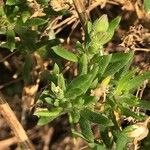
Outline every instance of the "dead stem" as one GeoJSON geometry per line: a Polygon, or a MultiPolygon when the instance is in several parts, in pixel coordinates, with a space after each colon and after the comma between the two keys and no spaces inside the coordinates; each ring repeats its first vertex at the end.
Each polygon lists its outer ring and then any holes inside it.
{"type": "Polygon", "coordinates": [[[86,14],[86,9],[83,3],[83,1],[77,0],[73,0],[73,2],[75,9],[76,10],[80,20],[82,26],[85,32],[86,32],[86,30],[85,26],[88,19],[87,12],[86,14]]]}
{"type": "Polygon", "coordinates": [[[4,140],[2,140],[0,142],[0,146],[2,150],[3,148],[3,150],[12,145],[17,143],[18,140],[15,136],[4,140]]]}
{"type": "Polygon", "coordinates": [[[3,96],[3,95],[0,91],[0,111],[2,115],[5,119],[10,127],[14,133],[15,135],[18,139],[20,143],[23,147],[26,150],[35,150],[35,149],[32,144],[27,135],[25,131],[20,123],[12,110],[8,104],[3,96]]]}

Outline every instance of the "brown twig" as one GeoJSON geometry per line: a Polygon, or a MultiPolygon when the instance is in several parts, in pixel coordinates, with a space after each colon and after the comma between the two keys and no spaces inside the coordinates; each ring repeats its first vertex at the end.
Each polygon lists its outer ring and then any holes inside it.
{"type": "Polygon", "coordinates": [[[35,149],[28,137],[25,131],[20,123],[12,110],[6,101],[1,92],[0,93],[0,111],[3,116],[9,125],[12,130],[19,141],[21,145],[22,145],[25,150],[35,150],[35,149]]]}
{"type": "Polygon", "coordinates": [[[134,48],[134,51],[139,51],[150,52],[150,51],[149,47],[148,49],[144,48],[134,48]]]}
{"type": "Polygon", "coordinates": [[[18,140],[15,136],[1,141],[0,142],[0,148],[3,150],[7,148],[12,145],[17,143],[18,140]]]}
{"type": "Polygon", "coordinates": [[[76,10],[80,20],[82,26],[85,32],[86,32],[86,30],[85,26],[88,19],[85,6],[84,7],[83,1],[79,0],[73,0],[73,2],[75,9],[76,10]]]}
{"type": "Polygon", "coordinates": [[[49,145],[51,142],[54,130],[51,126],[48,130],[46,127],[46,132],[48,133],[44,134],[43,139],[44,143],[43,150],[49,150],[49,145]]]}

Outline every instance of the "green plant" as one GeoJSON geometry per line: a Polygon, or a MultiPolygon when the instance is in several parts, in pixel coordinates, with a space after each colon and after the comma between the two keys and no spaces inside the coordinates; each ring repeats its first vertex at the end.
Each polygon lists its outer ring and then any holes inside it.
{"type": "MultiPolygon", "coordinates": [[[[117,17],[109,23],[106,15],[104,15],[93,23],[89,22],[87,24],[87,29],[84,43],[77,42],[76,45],[77,54],[68,51],[60,45],[54,46],[52,49],[57,55],[78,65],[78,75],[71,80],[65,79],[59,67],[56,62],[51,73],[51,82],[39,97],[39,101],[47,104],[47,108],[37,108],[34,114],[39,117],[38,125],[43,125],[64,114],[68,114],[69,120],[72,125],[76,123],[80,123],[81,132],[72,129],[74,134],[82,137],[89,145],[90,149],[110,149],[115,148],[118,150],[124,149],[128,141],[132,139],[124,130],[122,132],[121,120],[124,116],[128,117],[130,116],[134,119],[141,121],[146,119],[145,113],[139,112],[139,113],[132,111],[131,107],[138,107],[144,110],[150,109],[150,105],[148,101],[141,100],[134,95],[135,90],[142,85],[144,81],[150,79],[150,72],[146,72],[137,76],[136,70],[129,70],[134,54],[132,51],[127,53],[123,53],[105,54],[104,47],[111,39],[114,34],[115,30],[118,26],[121,18],[117,17]],[[92,130],[92,123],[96,124],[99,129],[100,135],[101,135],[99,139],[95,139],[92,130]]],[[[132,125],[130,129],[134,130],[132,125]]]]}
{"type": "Polygon", "coordinates": [[[29,76],[32,69],[33,64],[32,55],[36,52],[44,58],[47,58],[51,56],[51,52],[50,51],[51,47],[56,45],[60,43],[61,42],[57,39],[56,39],[53,31],[50,26],[51,26],[50,23],[54,16],[64,15],[67,14],[67,11],[57,11],[59,12],[54,11],[51,7],[48,7],[48,1],[46,0],[38,0],[38,2],[33,0],[34,1],[18,0],[13,1],[11,0],[7,0],[5,4],[1,5],[0,6],[0,37],[1,35],[0,43],[0,47],[4,49],[9,50],[12,52],[18,51],[22,56],[25,61],[23,70],[22,71],[21,70],[24,81],[29,81],[29,76]]]}
{"type": "MultiPolygon", "coordinates": [[[[135,96],[133,92],[142,85],[144,81],[150,79],[150,72],[146,72],[142,74],[138,75],[135,69],[130,70],[130,66],[134,55],[133,51],[126,53],[122,53],[106,54],[104,50],[105,45],[111,40],[114,34],[115,30],[118,26],[121,18],[117,17],[110,22],[108,22],[108,17],[104,15],[93,23],[88,22],[86,28],[85,39],[84,43],[76,42],[76,54],[73,53],[63,48],[60,44],[59,40],[55,38],[54,32],[49,25],[54,16],[66,15],[68,11],[60,11],[56,12],[52,8],[48,7],[48,0],[29,1],[21,0],[6,0],[5,5],[0,5],[0,34],[2,38],[0,40],[0,47],[8,49],[12,52],[18,50],[25,60],[24,67],[22,73],[24,81],[29,81],[30,73],[33,64],[32,55],[35,52],[39,53],[42,57],[62,58],[75,63],[78,67],[78,75],[71,80],[65,78],[61,70],[62,68],[56,63],[55,63],[52,71],[47,75],[51,82],[42,92],[37,103],[40,101],[48,106],[44,108],[37,108],[34,114],[39,117],[38,125],[43,125],[66,113],[73,128],[73,125],[79,122],[81,131],[72,130],[73,134],[82,137],[88,144],[91,149],[115,149],[120,150],[125,149],[127,143],[134,139],[134,144],[144,138],[138,138],[134,131],[138,132],[137,128],[142,124],[144,126],[142,130],[148,132],[147,125],[147,118],[145,115],[144,111],[150,108],[150,103],[135,96]],[[138,123],[130,126],[122,130],[122,127],[121,123],[123,119],[130,116],[137,121],[146,121],[140,124],[138,123]],[[96,124],[100,134],[100,138],[95,139],[92,129],[92,124],[96,124]],[[143,110],[139,112],[133,110],[133,108],[139,108],[143,110]]],[[[148,0],[144,0],[144,7],[147,12],[149,11],[149,4],[148,0]]]]}

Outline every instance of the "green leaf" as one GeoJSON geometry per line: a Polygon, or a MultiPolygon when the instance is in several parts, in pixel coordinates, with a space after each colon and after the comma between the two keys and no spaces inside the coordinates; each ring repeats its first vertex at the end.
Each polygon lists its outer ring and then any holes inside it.
{"type": "Polygon", "coordinates": [[[85,90],[84,89],[74,88],[70,90],[69,90],[65,93],[65,97],[68,98],[74,99],[75,98],[83,94],[84,92],[85,94],[85,90]]]}
{"type": "Polygon", "coordinates": [[[133,57],[132,53],[119,53],[115,54],[112,54],[111,62],[106,69],[103,76],[106,76],[113,75],[121,69],[127,64],[128,64],[128,63],[132,58],[133,57]]]}
{"type": "Polygon", "coordinates": [[[122,68],[125,66],[126,62],[124,61],[120,61],[122,62],[111,63],[109,64],[105,71],[103,75],[105,77],[111,75],[112,75],[112,76],[122,68]]]}
{"type": "Polygon", "coordinates": [[[38,109],[40,110],[37,109],[34,114],[35,115],[39,117],[55,117],[56,115],[56,117],[62,112],[62,108],[58,108],[60,107],[56,108],[52,108],[51,110],[45,109],[38,109]]]}
{"type": "Polygon", "coordinates": [[[88,83],[89,83],[91,79],[91,75],[87,74],[85,75],[83,75],[79,76],[73,80],[72,81],[69,85],[66,91],[67,91],[66,94],[67,96],[67,92],[68,93],[72,92],[70,91],[74,89],[79,89],[83,91],[84,89],[86,93],[86,91],[85,88],[86,90],[89,86],[88,83]]]}
{"type": "Polygon", "coordinates": [[[87,140],[88,142],[93,143],[94,141],[94,136],[91,129],[91,125],[89,121],[82,117],[81,116],[79,122],[81,130],[81,131],[83,135],[87,140]]]}
{"type": "Polygon", "coordinates": [[[72,93],[74,96],[78,96],[82,94],[87,92],[87,91],[91,85],[97,74],[98,70],[98,66],[96,65],[94,65],[92,70],[90,70],[88,74],[81,75],[76,78],[73,80],[72,81],[69,85],[66,91],[65,95],[68,97],[69,94],[69,98],[70,97],[72,93]],[[76,93],[73,94],[72,90],[76,93]],[[78,92],[78,93],[76,92],[77,90],[78,92]]]}
{"type": "Polygon", "coordinates": [[[116,150],[124,150],[129,140],[127,136],[125,135],[127,134],[121,133],[120,132],[117,138],[116,146],[116,150]]]}
{"type": "Polygon", "coordinates": [[[51,118],[47,117],[43,117],[39,118],[37,125],[41,126],[44,125],[48,124],[51,120],[52,122],[51,118]]]}
{"type": "MultiPolygon", "coordinates": [[[[4,17],[5,15],[4,7],[2,6],[0,6],[0,17],[4,17]]],[[[1,21],[3,21],[3,18],[1,18],[1,21]]]]}
{"type": "Polygon", "coordinates": [[[120,61],[125,61],[129,60],[133,58],[133,54],[135,53],[131,52],[125,53],[123,52],[120,52],[112,54],[111,64],[112,63],[120,61]]]}
{"type": "Polygon", "coordinates": [[[15,25],[15,31],[21,39],[20,43],[22,47],[28,51],[30,51],[28,50],[32,51],[36,49],[36,45],[37,37],[38,35],[36,31],[31,30],[24,26],[17,25],[16,27],[15,25]]]}
{"type": "Polygon", "coordinates": [[[137,106],[139,103],[139,99],[135,96],[131,94],[127,94],[126,96],[125,94],[121,96],[117,99],[120,104],[123,104],[124,103],[130,106],[137,106]]]}
{"type": "Polygon", "coordinates": [[[91,41],[89,45],[88,51],[92,54],[96,54],[97,53],[101,51],[99,50],[102,50],[104,44],[105,44],[110,41],[113,35],[113,33],[112,32],[106,33],[108,32],[99,32],[97,33],[93,36],[91,37],[91,41]]]}
{"type": "Polygon", "coordinates": [[[47,4],[49,1],[50,0],[35,0],[40,4],[47,4]]]}
{"type": "Polygon", "coordinates": [[[77,51],[78,49],[78,52],[82,54],[83,53],[85,53],[82,43],[81,43],[78,41],[77,40],[75,47],[77,51]]]}
{"type": "Polygon", "coordinates": [[[99,113],[94,112],[88,109],[83,109],[85,110],[81,111],[81,115],[86,119],[94,123],[96,123],[106,126],[112,126],[113,125],[112,121],[103,115],[99,113]]]}
{"type": "Polygon", "coordinates": [[[95,64],[91,67],[93,68],[89,71],[88,75],[89,74],[90,77],[91,75],[90,84],[91,84],[96,77],[98,73],[99,66],[96,64],[95,64]]]}
{"type": "Polygon", "coordinates": [[[66,50],[62,47],[60,46],[56,46],[52,48],[57,55],[65,59],[70,60],[68,61],[78,62],[78,57],[74,54],[73,53],[66,50]]]}
{"type": "Polygon", "coordinates": [[[16,48],[15,43],[15,31],[14,33],[13,29],[8,29],[6,34],[7,36],[7,45],[11,52],[14,52],[12,51],[16,48]]]}
{"type": "Polygon", "coordinates": [[[69,119],[70,123],[78,123],[80,118],[80,114],[79,114],[78,110],[72,110],[70,114],[69,115],[69,119]]]}
{"type": "Polygon", "coordinates": [[[94,148],[91,149],[93,150],[109,150],[102,144],[95,144],[94,148]]]}
{"type": "Polygon", "coordinates": [[[109,137],[110,128],[109,127],[105,127],[100,125],[99,127],[99,131],[100,131],[101,138],[103,141],[105,145],[108,145],[106,146],[110,148],[112,145],[112,139],[113,138],[109,137]]]}
{"type": "Polygon", "coordinates": [[[126,85],[126,83],[130,81],[130,79],[134,77],[135,75],[135,71],[137,70],[133,70],[128,72],[126,72],[128,73],[123,76],[122,77],[118,82],[118,85],[116,87],[116,91],[115,89],[114,95],[120,95],[124,89],[126,85]]]}
{"type": "Polygon", "coordinates": [[[30,18],[32,19],[28,19],[25,24],[25,25],[30,27],[35,26],[43,25],[43,24],[47,23],[47,20],[46,20],[39,18],[30,18]]]}
{"type": "Polygon", "coordinates": [[[53,69],[53,73],[56,75],[58,75],[60,71],[59,67],[55,62],[53,69]]]}
{"type": "Polygon", "coordinates": [[[95,34],[94,35],[98,33],[99,32],[103,32],[107,31],[107,30],[109,26],[108,18],[107,15],[103,15],[93,23],[93,33],[91,34],[95,34]]]}
{"type": "Polygon", "coordinates": [[[20,3],[20,0],[7,0],[6,3],[6,5],[10,5],[11,6],[12,5],[16,5],[20,3]]]}
{"type": "Polygon", "coordinates": [[[33,65],[33,61],[31,55],[32,54],[27,54],[25,58],[25,63],[23,69],[23,73],[22,71],[23,78],[26,82],[29,81],[30,77],[30,73],[33,65]]]}
{"type": "Polygon", "coordinates": [[[88,59],[86,54],[83,54],[80,56],[79,63],[80,75],[87,74],[88,64],[88,59]]]}
{"type": "Polygon", "coordinates": [[[124,107],[120,107],[122,113],[128,117],[131,116],[139,120],[143,120],[144,118],[144,116],[140,115],[137,114],[129,109],[124,107]]]}
{"type": "Polygon", "coordinates": [[[149,13],[150,11],[150,1],[148,0],[144,0],[144,8],[147,13],[149,13]]]}
{"type": "Polygon", "coordinates": [[[112,55],[111,54],[109,55],[104,55],[99,57],[99,62],[98,63],[99,67],[99,71],[97,72],[101,75],[99,76],[102,76],[106,69],[111,60],[112,55]]]}
{"type": "Polygon", "coordinates": [[[48,109],[38,110],[35,111],[34,115],[38,116],[40,118],[38,122],[38,125],[43,125],[48,123],[49,122],[50,122],[56,118],[60,115],[61,115],[62,109],[63,108],[54,108],[49,111],[48,109]]]}
{"type": "Polygon", "coordinates": [[[27,10],[26,10],[22,12],[21,15],[23,23],[25,23],[28,19],[30,16],[30,12],[27,10]]]}
{"type": "Polygon", "coordinates": [[[142,100],[137,101],[139,102],[137,106],[140,107],[144,109],[150,110],[150,101],[142,100]]]}
{"type": "Polygon", "coordinates": [[[115,30],[118,26],[121,20],[121,17],[119,16],[117,17],[110,22],[109,25],[108,32],[111,32],[115,30]]]}
{"type": "Polygon", "coordinates": [[[124,89],[126,91],[134,90],[143,84],[145,80],[149,80],[150,78],[150,72],[146,72],[144,73],[139,75],[135,77],[126,83],[124,89]]]}
{"type": "Polygon", "coordinates": [[[58,87],[54,84],[56,83],[51,82],[51,90],[54,94],[55,92],[57,88],[58,87]]]}
{"type": "Polygon", "coordinates": [[[90,21],[88,21],[86,26],[87,28],[87,34],[91,34],[90,33],[92,30],[92,22],[90,21]]]}
{"type": "Polygon", "coordinates": [[[66,90],[65,80],[62,73],[58,75],[58,83],[57,83],[60,88],[64,91],[66,90]]]}

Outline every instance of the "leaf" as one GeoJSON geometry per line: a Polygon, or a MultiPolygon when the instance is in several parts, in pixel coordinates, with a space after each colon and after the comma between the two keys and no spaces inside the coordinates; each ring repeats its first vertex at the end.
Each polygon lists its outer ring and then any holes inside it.
{"type": "Polygon", "coordinates": [[[86,83],[87,85],[87,81],[88,83],[91,78],[91,76],[87,74],[84,75],[81,75],[77,77],[73,80],[72,80],[67,89],[69,90],[72,89],[78,88],[81,89],[79,88],[85,86],[86,83]]]}
{"type": "Polygon", "coordinates": [[[121,133],[120,132],[117,138],[116,146],[116,150],[124,150],[124,149],[126,146],[128,142],[129,141],[127,136],[125,135],[127,134],[121,133]]]}
{"type": "Polygon", "coordinates": [[[69,119],[70,123],[78,123],[80,118],[80,115],[78,111],[76,110],[72,110],[70,114],[69,115],[69,119]]]}
{"type": "Polygon", "coordinates": [[[19,4],[20,2],[20,0],[7,0],[6,3],[6,5],[10,5],[10,6],[19,4]]]}
{"type": "Polygon", "coordinates": [[[53,69],[53,73],[56,75],[58,75],[60,71],[59,66],[58,67],[57,63],[55,63],[53,69]]]}
{"type": "Polygon", "coordinates": [[[40,126],[48,123],[49,122],[50,122],[56,118],[60,115],[61,115],[62,109],[63,108],[53,108],[53,109],[49,111],[50,110],[45,109],[41,110],[36,110],[34,114],[35,115],[41,118],[39,120],[38,122],[38,126],[39,124],[40,126]]]}
{"type": "Polygon", "coordinates": [[[135,77],[126,83],[125,86],[124,90],[128,91],[133,90],[134,90],[140,86],[142,85],[145,80],[149,80],[150,78],[150,72],[146,72],[144,73],[139,75],[135,77]]]}
{"type": "Polygon", "coordinates": [[[103,115],[99,113],[96,113],[88,109],[85,109],[81,111],[81,116],[82,116],[86,119],[94,123],[96,123],[106,126],[112,126],[113,125],[112,121],[103,115]]]}
{"type": "Polygon", "coordinates": [[[82,54],[83,53],[85,53],[83,46],[79,41],[77,41],[75,47],[77,51],[78,49],[78,52],[82,54]]]}
{"type": "Polygon", "coordinates": [[[36,31],[31,30],[26,27],[18,25],[15,26],[15,31],[19,36],[21,39],[21,43],[20,43],[22,47],[26,49],[28,52],[29,50],[32,51],[36,49],[36,43],[37,37],[38,35],[36,31]]]}
{"type": "Polygon", "coordinates": [[[92,69],[90,70],[88,74],[92,77],[91,78],[90,83],[94,82],[93,81],[96,77],[98,73],[99,66],[96,64],[94,64],[92,69]]]}
{"type": "Polygon", "coordinates": [[[122,77],[118,82],[118,85],[116,87],[116,91],[115,89],[114,95],[120,95],[124,89],[126,85],[126,83],[130,81],[130,79],[134,77],[135,75],[135,71],[137,70],[133,70],[128,72],[126,72],[128,73],[123,76],[122,77]]]}
{"type": "Polygon", "coordinates": [[[94,136],[91,129],[91,125],[90,122],[81,116],[79,122],[82,134],[87,140],[88,142],[93,143],[94,141],[94,136]]]}
{"type": "Polygon", "coordinates": [[[142,100],[137,101],[139,102],[137,106],[140,107],[144,109],[150,110],[150,101],[142,100]]]}
{"type": "Polygon", "coordinates": [[[43,25],[43,24],[47,23],[47,20],[45,20],[41,18],[30,18],[32,19],[28,19],[25,24],[25,25],[30,27],[35,26],[43,25]]]}
{"type": "Polygon", "coordinates": [[[47,117],[43,117],[39,118],[37,125],[40,126],[48,124],[51,120],[51,118],[47,117]]]}
{"type": "Polygon", "coordinates": [[[150,1],[148,0],[144,0],[144,8],[147,13],[149,13],[150,11],[150,1]]]}
{"type": "Polygon", "coordinates": [[[124,107],[120,107],[122,113],[128,117],[131,116],[139,120],[143,120],[144,118],[144,116],[140,115],[137,114],[129,109],[124,107]]]}
{"type": "Polygon", "coordinates": [[[112,75],[112,76],[122,68],[125,66],[126,62],[125,61],[121,61],[121,62],[110,63],[106,69],[103,75],[105,77],[111,75],[112,75]]]}
{"type": "Polygon", "coordinates": [[[96,66],[87,74],[81,75],[76,78],[73,80],[72,81],[69,85],[66,91],[65,96],[69,98],[71,98],[71,95],[75,97],[76,97],[87,92],[87,91],[91,85],[97,74],[98,70],[98,66],[96,66]]]}
{"type": "Polygon", "coordinates": [[[87,34],[90,34],[92,30],[92,22],[90,21],[88,21],[86,26],[87,28],[87,34]]]}
{"type": "Polygon", "coordinates": [[[126,61],[132,58],[133,58],[133,54],[135,53],[131,52],[125,53],[123,52],[120,52],[112,54],[111,64],[112,63],[120,61],[126,61]]]}
{"type": "Polygon", "coordinates": [[[85,90],[84,89],[74,88],[70,90],[69,90],[65,93],[65,97],[68,98],[74,99],[79,96],[83,94],[84,92],[85,94],[85,90]]]}
{"type": "Polygon", "coordinates": [[[79,59],[79,63],[80,75],[87,74],[88,66],[88,59],[86,54],[82,54],[79,59]]]}
{"type": "Polygon", "coordinates": [[[111,62],[110,63],[106,69],[103,76],[106,76],[113,75],[121,69],[127,64],[128,64],[128,63],[133,56],[132,53],[120,53],[116,54],[112,54],[111,62]]]}
{"type": "Polygon", "coordinates": [[[78,57],[74,54],[64,49],[64,48],[60,46],[56,46],[52,48],[56,54],[65,59],[70,60],[68,61],[78,62],[78,57]]]}
{"type": "Polygon", "coordinates": [[[118,26],[121,20],[121,17],[119,16],[117,17],[110,22],[109,25],[108,32],[111,32],[115,30],[118,26]]]}
{"type": "Polygon", "coordinates": [[[13,29],[8,29],[6,33],[7,37],[7,45],[11,52],[14,52],[12,51],[16,48],[15,43],[15,31],[14,33],[13,29]]]}
{"type": "Polygon", "coordinates": [[[48,3],[50,1],[48,0],[36,0],[39,4],[43,4],[43,5],[48,3]]]}
{"type": "Polygon", "coordinates": [[[137,106],[139,103],[139,99],[135,96],[131,94],[127,94],[125,95],[126,94],[123,95],[118,98],[118,100],[120,104],[124,103],[130,106],[137,106]]]}
{"type": "Polygon", "coordinates": [[[111,39],[113,35],[113,33],[109,32],[110,33],[104,32],[99,32],[97,33],[93,36],[91,37],[91,41],[89,45],[88,51],[92,54],[96,54],[97,53],[101,50],[102,50],[104,44],[106,44],[110,39],[111,41],[111,39]]]}
{"type": "Polygon", "coordinates": [[[110,148],[112,145],[112,139],[113,138],[109,137],[109,131],[110,133],[109,127],[100,126],[99,129],[101,137],[101,138],[103,141],[105,145],[108,145],[106,146],[110,148]]]}
{"type": "Polygon", "coordinates": [[[52,108],[51,110],[45,109],[38,109],[40,110],[37,109],[34,114],[35,115],[39,117],[51,117],[49,118],[53,117],[57,117],[62,111],[62,108],[58,108],[60,107],[56,108],[52,108]]]}
{"type": "Polygon", "coordinates": [[[94,35],[98,33],[99,32],[103,32],[107,31],[107,30],[109,26],[108,18],[107,15],[103,15],[93,23],[93,33],[91,34],[95,34],[94,35]]]}
{"type": "Polygon", "coordinates": [[[62,73],[58,75],[58,83],[57,83],[60,88],[64,91],[66,90],[65,80],[62,73]]]}
{"type": "Polygon", "coordinates": [[[98,72],[100,75],[101,77],[105,71],[107,67],[110,62],[112,55],[111,54],[109,55],[104,55],[99,57],[99,62],[98,63],[99,67],[99,71],[98,72]]]}
{"type": "Polygon", "coordinates": [[[107,149],[104,145],[100,144],[95,144],[94,148],[91,149],[94,150],[107,150],[107,149]]]}
{"type": "Polygon", "coordinates": [[[21,15],[23,23],[25,23],[28,19],[30,16],[30,12],[27,10],[26,10],[22,12],[21,15]]]}

